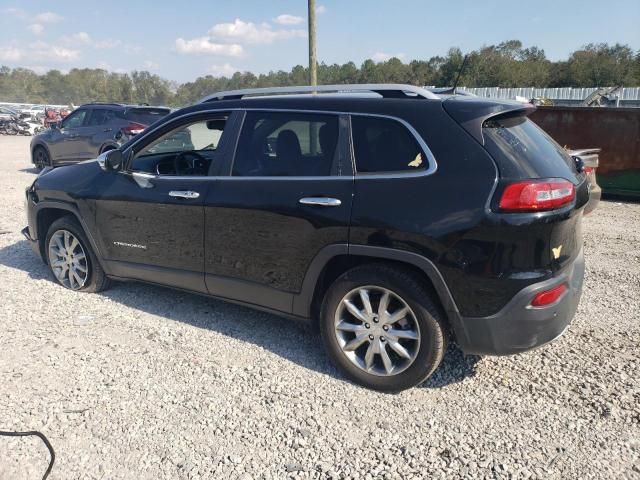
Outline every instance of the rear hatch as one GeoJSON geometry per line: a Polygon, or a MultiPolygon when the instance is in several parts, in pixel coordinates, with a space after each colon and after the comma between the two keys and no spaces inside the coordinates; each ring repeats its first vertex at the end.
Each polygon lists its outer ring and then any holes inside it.
{"type": "Polygon", "coordinates": [[[445,110],[483,146],[495,161],[499,176],[494,194],[489,203],[492,212],[516,228],[529,228],[531,233],[540,236],[542,252],[535,252],[541,258],[536,267],[557,271],[565,267],[579,254],[582,247],[581,221],[583,210],[589,198],[588,183],[585,173],[579,170],[574,159],[546,133],[527,117],[536,108],[530,105],[512,102],[497,102],[473,98],[454,98],[443,102],[445,110]]]}

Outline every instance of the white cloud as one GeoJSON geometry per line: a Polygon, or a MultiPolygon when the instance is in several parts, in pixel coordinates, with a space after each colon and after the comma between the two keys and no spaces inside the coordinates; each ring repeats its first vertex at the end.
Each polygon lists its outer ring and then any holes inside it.
{"type": "Polygon", "coordinates": [[[305,19],[303,17],[287,14],[283,14],[273,19],[274,22],[281,25],[297,25],[303,23],[305,19]]]}
{"type": "Polygon", "coordinates": [[[327,9],[326,6],[322,5],[318,5],[316,8],[316,13],[321,15],[322,14],[326,13],[327,9]]]}
{"type": "Polygon", "coordinates": [[[194,38],[196,39],[187,40],[180,38],[176,39],[175,44],[176,49],[179,53],[188,54],[205,54],[237,57],[243,55],[243,47],[238,44],[224,44],[212,42],[209,37],[194,38]]]}
{"type": "Polygon", "coordinates": [[[40,65],[35,65],[31,66],[25,66],[23,67],[34,72],[39,75],[40,75],[44,74],[50,70],[51,70],[51,68],[46,66],[40,65]]]}
{"type": "Polygon", "coordinates": [[[124,52],[127,54],[137,54],[141,53],[143,50],[142,46],[136,45],[126,44],[124,47],[124,52]]]}
{"type": "Polygon", "coordinates": [[[383,62],[395,57],[395,58],[402,59],[405,57],[405,53],[401,53],[391,54],[383,52],[377,52],[373,54],[371,58],[376,62],[383,62]]]}
{"type": "Polygon", "coordinates": [[[66,43],[70,44],[74,43],[78,44],[89,45],[93,42],[89,34],[85,32],[79,32],[64,38],[65,42],[66,43]]]}
{"type": "Polygon", "coordinates": [[[29,45],[30,49],[29,56],[33,59],[38,60],[42,59],[45,60],[61,62],[71,62],[77,60],[80,54],[78,50],[69,49],[53,45],[48,44],[42,41],[38,41],[29,45]]]}
{"type": "Polygon", "coordinates": [[[104,49],[115,48],[123,43],[119,40],[108,39],[102,40],[95,40],[87,32],[79,32],[74,34],[62,37],[62,40],[66,45],[71,46],[86,45],[98,49],[104,49]]]}
{"type": "Polygon", "coordinates": [[[33,34],[38,35],[42,34],[44,30],[44,25],[43,25],[39,23],[35,23],[28,25],[27,29],[33,33],[33,34]]]}
{"type": "Polygon", "coordinates": [[[11,46],[7,47],[0,47],[0,61],[12,62],[16,62],[20,60],[23,56],[23,52],[19,49],[11,46]]]}
{"type": "Polygon", "coordinates": [[[305,30],[295,29],[286,30],[288,29],[275,30],[267,23],[263,23],[259,25],[249,22],[245,22],[237,18],[233,23],[222,23],[214,25],[208,32],[211,37],[226,41],[235,41],[242,44],[257,44],[272,43],[278,40],[284,40],[294,38],[305,37],[307,34],[305,30]]]}
{"type": "Polygon", "coordinates": [[[44,12],[37,15],[32,20],[37,23],[56,23],[62,21],[63,17],[55,13],[51,12],[44,12]]]}
{"type": "Polygon", "coordinates": [[[26,13],[23,9],[19,8],[11,7],[3,10],[2,12],[6,14],[11,15],[15,17],[23,19],[27,17],[26,13]]]}
{"type": "Polygon", "coordinates": [[[149,71],[158,70],[159,68],[159,64],[150,60],[146,60],[143,64],[144,69],[149,71]]]}
{"type": "Polygon", "coordinates": [[[228,63],[221,65],[212,65],[208,68],[207,72],[214,76],[224,76],[228,77],[232,76],[236,72],[240,70],[233,66],[228,63]]]}
{"type": "Polygon", "coordinates": [[[109,71],[113,68],[111,66],[108,62],[102,61],[100,61],[96,66],[96,68],[101,69],[108,71],[109,71]]]}

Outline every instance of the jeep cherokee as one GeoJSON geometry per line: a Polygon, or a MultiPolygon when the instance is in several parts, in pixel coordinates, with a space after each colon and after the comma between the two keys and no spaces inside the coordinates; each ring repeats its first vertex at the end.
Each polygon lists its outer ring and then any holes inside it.
{"type": "Polygon", "coordinates": [[[347,377],[360,384],[383,391],[398,391],[422,383],[440,364],[450,337],[467,353],[503,355],[526,351],[555,339],[566,330],[577,308],[584,274],[581,222],[589,194],[585,174],[558,144],[527,118],[533,106],[460,95],[440,95],[409,85],[342,85],[315,87],[289,87],[221,92],[173,113],[127,143],[91,161],[44,171],[26,191],[28,222],[24,234],[64,288],[95,293],[107,287],[111,279],[144,281],[213,296],[317,324],[329,356],[347,377]]]}

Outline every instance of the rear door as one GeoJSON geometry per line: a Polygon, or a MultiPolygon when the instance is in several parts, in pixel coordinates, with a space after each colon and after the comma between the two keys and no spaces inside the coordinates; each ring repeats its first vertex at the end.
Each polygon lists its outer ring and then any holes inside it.
{"type": "Polygon", "coordinates": [[[304,277],[313,258],[325,247],[336,244],[347,246],[353,189],[353,179],[347,135],[347,118],[335,114],[262,111],[248,111],[245,116],[232,164],[228,168],[229,176],[220,178],[209,191],[205,203],[205,261],[206,285],[211,294],[255,304],[290,313],[294,296],[301,291],[304,277]]]}

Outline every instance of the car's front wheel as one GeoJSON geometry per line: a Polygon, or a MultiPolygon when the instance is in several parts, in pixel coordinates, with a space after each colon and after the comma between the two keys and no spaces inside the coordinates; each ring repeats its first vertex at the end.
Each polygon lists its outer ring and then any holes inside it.
{"type": "Polygon", "coordinates": [[[45,247],[48,264],[54,276],[59,283],[66,288],[77,291],[90,292],[98,292],[107,288],[109,284],[109,280],[102,269],[78,221],[73,216],[65,216],[52,223],[47,233],[45,247]]]}
{"type": "Polygon", "coordinates": [[[34,149],[33,154],[33,163],[38,170],[41,170],[45,167],[51,165],[51,161],[48,153],[44,147],[39,146],[34,149]]]}
{"type": "Polygon", "coordinates": [[[441,314],[420,279],[410,271],[382,264],[357,267],[346,272],[335,281],[325,296],[321,313],[321,332],[326,349],[334,363],[352,380],[364,386],[381,391],[396,392],[420,384],[430,376],[442,361],[446,347],[446,332],[441,314]]]}

